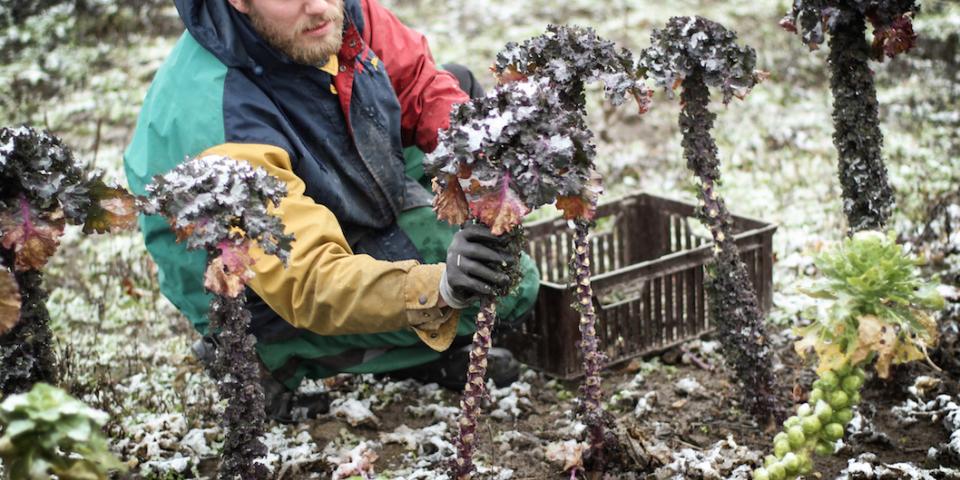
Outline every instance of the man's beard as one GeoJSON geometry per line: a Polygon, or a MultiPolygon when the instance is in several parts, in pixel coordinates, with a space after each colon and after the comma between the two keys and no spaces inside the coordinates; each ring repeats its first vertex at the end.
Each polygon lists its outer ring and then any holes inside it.
{"type": "Polygon", "coordinates": [[[338,53],[342,42],[342,31],[344,19],[343,5],[341,1],[336,8],[330,9],[328,14],[318,17],[312,17],[297,24],[292,31],[270,23],[259,13],[250,1],[250,7],[248,15],[255,30],[274,48],[285,54],[297,63],[308,65],[325,65],[331,55],[338,53]],[[333,28],[327,36],[321,39],[312,38],[302,35],[305,30],[318,26],[327,21],[331,22],[333,28]]]}

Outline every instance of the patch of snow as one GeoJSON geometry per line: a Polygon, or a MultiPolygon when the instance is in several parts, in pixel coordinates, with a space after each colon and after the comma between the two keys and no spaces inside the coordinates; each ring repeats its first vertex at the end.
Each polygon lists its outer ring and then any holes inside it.
{"type": "Polygon", "coordinates": [[[676,382],[675,386],[676,390],[688,396],[702,395],[705,391],[704,387],[695,379],[692,377],[684,377],[676,382]]]}
{"type": "Polygon", "coordinates": [[[379,425],[379,420],[370,409],[367,403],[360,400],[349,398],[341,398],[334,400],[331,404],[330,413],[336,417],[346,422],[353,427],[357,427],[363,425],[375,427],[379,425]]]}
{"type": "Polygon", "coordinates": [[[639,399],[633,412],[634,416],[639,419],[645,417],[647,414],[652,412],[657,403],[658,398],[657,391],[649,391],[639,399]]]}
{"type": "Polygon", "coordinates": [[[737,444],[730,435],[726,440],[718,442],[706,451],[700,451],[688,448],[672,452],[672,462],[656,470],[653,478],[660,480],[688,479],[717,480],[723,479],[740,480],[749,480],[751,471],[748,465],[758,463],[761,458],[761,453],[737,444]]]}

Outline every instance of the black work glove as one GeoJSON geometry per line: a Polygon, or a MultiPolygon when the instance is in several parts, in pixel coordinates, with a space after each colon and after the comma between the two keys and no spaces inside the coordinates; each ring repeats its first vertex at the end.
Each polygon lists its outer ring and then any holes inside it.
{"type": "Polygon", "coordinates": [[[505,267],[512,266],[517,260],[508,252],[508,238],[494,236],[488,226],[478,223],[471,223],[466,225],[455,235],[447,251],[446,266],[440,285],[440,293],[445,302],[453,308],[460,309],[467,307],[482,295],[491,295],[497,290],[508,287],[511,280],[504,271],[505,267]]]}

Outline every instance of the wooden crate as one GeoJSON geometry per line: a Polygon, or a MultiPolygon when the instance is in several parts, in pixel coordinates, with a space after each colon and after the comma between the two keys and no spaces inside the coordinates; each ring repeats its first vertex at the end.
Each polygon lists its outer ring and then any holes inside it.
{"type": "MultiPolygon", "coordinates": [[[[704,287],[705,264],[712,258],[712,240],[695,216],[695,205],[648,194],[640,193],[598,207],[597,227],[590,237],[592,277],[600,347],[608,357],[608,366],[646,354],[657,352],[712,331],[704,287]]],[[[541,287],[533,315],[516,331],[501,341],[523,362],[552,376],[570,380],[582,375],[582,360],[577,344],[579,340],[579,314],[570,307],[576,300],[569,263],[573,245],[573,231],[563,219],[553,219],[527,224],[528,250],[541,272],[541,287]]],[[[777,226],[742,216],[733,216],[736,241],[758,295],[761,308],[766,314],[772,303],[772,238],[777,226]]]]}

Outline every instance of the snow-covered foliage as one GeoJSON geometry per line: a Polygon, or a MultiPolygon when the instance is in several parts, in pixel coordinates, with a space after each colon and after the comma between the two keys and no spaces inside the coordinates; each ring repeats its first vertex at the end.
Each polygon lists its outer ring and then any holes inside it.
{"type": "MultiPolygon", "coordinates": [[[[157,178],[147,187],[148,203],[144,213],[168,216],[171,226],[188,249],[197,249],[229,255],[223,242],[239,244],[252,239],[267,255],[275,255],[286,263],[293,238],[285,233],[280,218],[267,212],[269,206],[277,206],[286,193],[286,185],[262,169],[255,169],[247,163],[220,156],[204,156],[184,162],[171,172],[157,178]]],[[[231,261],[225,257],[224,262],[232,267],[231,261]]]]}

